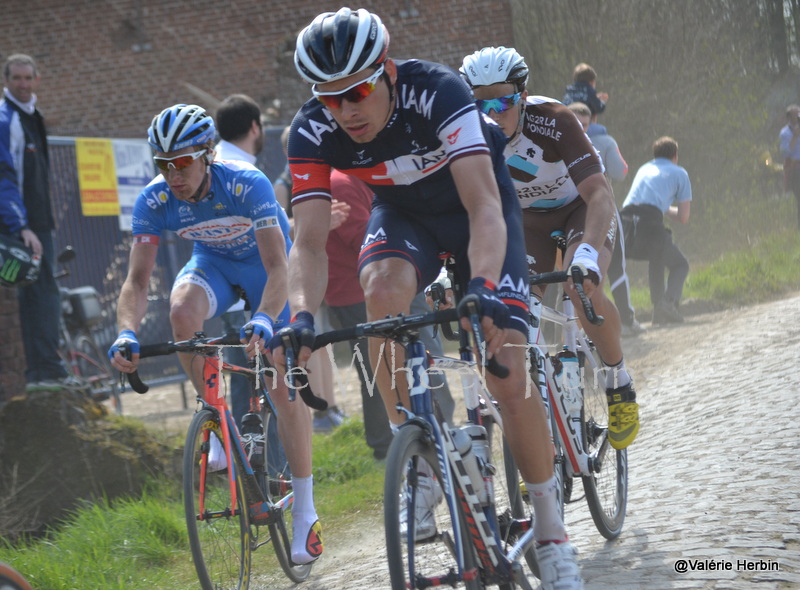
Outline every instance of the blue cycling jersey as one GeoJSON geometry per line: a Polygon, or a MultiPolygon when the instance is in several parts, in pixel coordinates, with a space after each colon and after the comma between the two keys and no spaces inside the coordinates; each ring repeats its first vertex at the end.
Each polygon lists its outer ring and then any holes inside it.
{"type": "Polygon", "coordinates": [[[259,255],[254,233],[257,229],[273,227],[282,231],[285,238],[287,253],[291,245],[288,218],[277,202],[270,182],[262,172],[253,166],[241,161],[213,162],[210,166],[211,182],[208,195],[197,204],[176,199],[162,175],[155,178],[138,196],[133,210],[132,229],[135,243],[158,243],[163,230],[171,230],[181,237],[193,241],[195,253],[211,254],[235,261],[249,260],[259,255]]]}

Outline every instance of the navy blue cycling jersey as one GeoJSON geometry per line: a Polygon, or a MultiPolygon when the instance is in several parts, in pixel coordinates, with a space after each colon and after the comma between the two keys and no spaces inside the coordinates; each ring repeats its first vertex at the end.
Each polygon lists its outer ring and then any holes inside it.
{"type": "Polygon", "coordinates": [[[397,61],[397,105],[388,123],[370,143],[356,143],[337,124],[328,110],[316,99],[309,100],[300,110],[293,121],[288,148],[290,169],[293,177],[293,205],[308,199],[319,198],[330,199],[330,167],[361,179],[371,187],[379,200],[409,212],[434,214],[453,211],[462,207],[448,164],[459,157],[479,153],[488,153],[487,143],[482,130],[480,117],[468,87],[454,71],[442,65],[418,60],[397,61]]]}
{"type": "Polygon", "coordinates": [[[284,211],[277,203],[271,183],[262,172],[253,166],[241,161],[218,161],[210,165],[211,183],[207,197],[197,203],[184,202],[175,198],[162,175],[157,176],[138,196],[133,211],[132,230],[135,243],[157,243],[163,230],[174,230],[179,236],[194,242],[194,251],[218,256],[235,261],[249,260],[259,256],[254,230],[269,227],[280,228],[284,235],[288,252],[291,245],[288,220],[284,211]]]}
{"type": "Polygon", "coordinates": [[[418,60],[397,61],[396,104],[387,124],[370,143],[357,143],[337,124],[328,110],[316,99],[309,100],[300,110],[293,121],[288,146],[290,170],[294,181],[292,205],[311,199],[330,199],[330,170],[334,168],[363,180],[376,195],[359,262],[360,267],[386,257],[398,257],[407,260],[416,269],[419,289],[435,279],[441,264],[438,254],[447,252],[455,255],[462,280],[471,276],[468,259],[469,221],[450,170],[450,163],[461,157],[482,154],[490,155],[503,206],[508,245],[498,284],[498,295],[510,307],[513,328],[527,334],[528,291],[520,208],[503,153],[507,140],[499,127],[479,114],[468,86],[454,71],[442,65],[418,60]]]}

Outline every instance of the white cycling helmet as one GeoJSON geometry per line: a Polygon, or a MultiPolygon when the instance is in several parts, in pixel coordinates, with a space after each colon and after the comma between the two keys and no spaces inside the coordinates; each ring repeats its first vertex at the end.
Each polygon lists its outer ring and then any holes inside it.
{"type": "Polygon", "coordinates": [[[356,11],[342,7],[337,13],[327,12],[319,15],[298,35],[294,57],[296,69],[307,82],[314,84],[324,83],[358,73],[385,60],[389,42],[389,34],[379,17],[363,8],[356,11]]]}
{"type": "Polygon", "coordinates": [[[202,107],[195,105],[177,104],[164,110],[154,117],[148,130],[148,143],[159,152],[173,152],[189,146],[200,145],[205,145],[215,137],[215,127],[213,119],[202,107]]]}
{"type": "Polygon", "coordinates": [[[500,83],[509,83],[515,85],[518,92],[523,92],[527,83],[529,70],[522,56],[514,48],[498,47],[486,47],[464,58],[459,72],[470,87],[487,86],[500,83]]]}

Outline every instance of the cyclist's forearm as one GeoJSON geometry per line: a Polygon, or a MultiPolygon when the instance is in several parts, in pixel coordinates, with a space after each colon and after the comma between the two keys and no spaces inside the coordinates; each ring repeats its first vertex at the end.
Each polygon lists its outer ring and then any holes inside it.
{"type": "Polygon", "coordinates": [[[507,232],[502,216],[493,215],[491,210],[487,216],[479,210],[476,215],[470,215],[470,239],[468,253],[472,275],[474,277],[482,277],[497,284],[500,278],[500,273],[506,253],[506,240],[507,232]]]}
{"type": "Polygon", "coordinates": [[[306,311],[315,314],[320,306],[327,288],[328,274],[328,261],[325,249],[305,248],[296,245],[290,252],[289,271],[289,300],[291,312],[293,316],[300,311],[306,311]]]}
{"type": "Polygon", "coordinates": [[[143,288],[130,281],[126,281],[121,288],[120,295],[117,306],[117,323],[119,331],[126,330],[138,331],[140,324],[146,313],[147,305],[147,287],[143,288]]]}

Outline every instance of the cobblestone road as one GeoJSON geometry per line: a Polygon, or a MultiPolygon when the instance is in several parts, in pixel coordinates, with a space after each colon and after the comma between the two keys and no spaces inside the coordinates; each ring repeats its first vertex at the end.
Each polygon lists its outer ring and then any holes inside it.
{"type": "MultiPolygon", "coordinates": [[[[800,587],[800,467],[798,457],[800,442],[800,297],[765,305],[693,317],[678,327],[654,328],[638,338],[625,341],[629,366],[633,368],[641,405],[642,433],[629,451],[630,488],[626,523],[620,538],[609,543],[596,531],[584,501],[567,506],[569,532],[580,552],[580,561],[587,589],[605,590],[690,588],[770,590],[800,587]]],[[[353,523],[349,529],[326,537],[326,554],[315,568],[312,581],[294,586],[279,574],[255,580],[254,587],[318,590],[382,589],[388,587],[380,514],[353,523]]],[[[338,400],[351,415],[359,412],[357,397],[338,400]]]]}
{"type": "Polygon", "coordinates": [[[627,341],[641,401],[641,434],[629,451],[630,485],[627,518],[622,535],[614,542],[607,542],[595,531],[585,506],[570,505],[568,524],[581,556],[581,565],[588,589],[669,588],[771,589],[800,587],[800,500],[798,494],[800,431],[800,299],[795,298],[771,304],[692,318],[682,326],[651,330],[636,340],[627,341]],[[685,565],[690,570],[683,573],[676,571],[685,565]]]}

